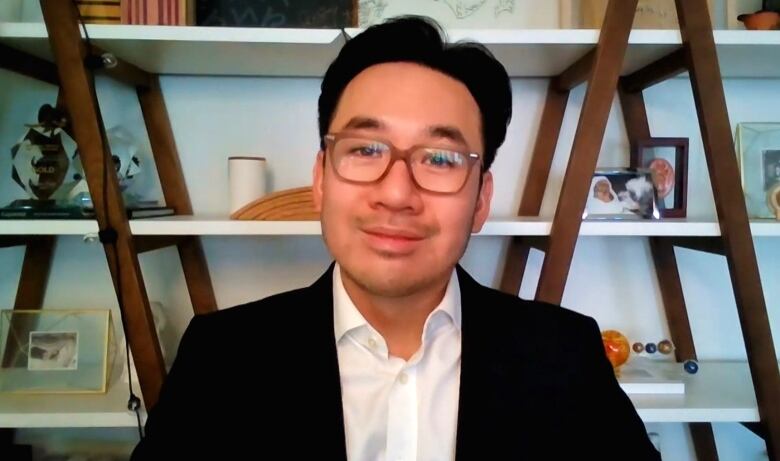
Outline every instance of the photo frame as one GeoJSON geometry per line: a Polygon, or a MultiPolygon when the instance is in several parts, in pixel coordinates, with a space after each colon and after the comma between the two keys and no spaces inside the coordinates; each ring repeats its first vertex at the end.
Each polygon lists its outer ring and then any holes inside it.
{"type": "Polygon", "coordinates": [[[780,123],[765,122],[767,123],[737,123],[735,139],[735,147],[739,160],[739,165],[749,218],[780,219],[780,153],[780,123]]]}
{"type": "MultiPolygon", "coordinates": [[[[560,27],[566,29],[600,29],[605,15],[608,0],[559,0],[560,27]]],[[[678,29],[678,20],[674,0],[638,0],[637,9],[632,28],[637,29],[678,29]]],[[[713,25],[717,24],[715,13],[715,0],[707,0],[709,14],[713,25]]]]}
{"type": "Polygon", "coordinates": [[[21,393],[106,393],[115,353],[115,346],[111,312],[109,309],[41,309],[37,310],[0,310],[0,392],[21,393]]]}
{"type": "Polygon", "coordinates": [[[642,168],[616,168],[606,169],[602,168],[596,170],[592,178],[583,219],[594,220],[600,219],[615,220],[627,219],[626,220],[656,219],[660,217],[656,201],[656,192],[653,183],[651,170],[642,168]]]}
{"type": "Polygon", "coordinates": [[[655,138],[639,139],[631,148],[631,166],[635,168],[646,168],[651,170],[656,191],[657,204],[661,218],[684,218],[687,214],[687,198],[688,158],[689,142],[688,138],[654,137],[655,138]]]}

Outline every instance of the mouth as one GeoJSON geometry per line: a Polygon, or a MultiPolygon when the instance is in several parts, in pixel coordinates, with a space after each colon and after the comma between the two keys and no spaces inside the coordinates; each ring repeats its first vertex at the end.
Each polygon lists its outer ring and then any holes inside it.
{"type": "Polygon", "coordinates": [[[421,232],[413,230],[378,227],[362,229],[368,244],[372,249],[385,254],[398,255],[403,255],[411,253],[422,243],[425,237],[421,232]]]}

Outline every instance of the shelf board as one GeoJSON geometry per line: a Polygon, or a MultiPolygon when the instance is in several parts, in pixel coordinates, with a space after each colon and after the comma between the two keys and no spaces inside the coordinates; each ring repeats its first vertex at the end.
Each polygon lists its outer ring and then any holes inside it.
{"type": "MultiPolygon", "coordinates": [[[[320,221],[245,221],[231,220],[224,216],[205,216],[195,215],[131,220],[130,224],[133,235],[202,235],[206,236],[295,235],[321,235],[320,221]]],[[[720,236],[718,222],[682,219],[665,219],[656,221],[629,220],[621,221],[586,221],[581,224],[580,236],[720,236]]],[[[0,235],[81,235],[98,233],[97,222],[93,220],[0,220],[0,235]]],[[[547,218],[495,218],[487,221],[478,236],[548,236],[553,223],[547,218]]],[[[780,237],[780,220],[757,220],[750,223],[753,237],[780,237]]]]}
{"type": "MultiPolygon", "coordinates": [[[[320,235],[321,231],[319,221],[236,221],[217,216],[174,216],[130,221],[132,232],[136,235],[320,235]]],[[[720,236],[718,223],[710,221],[698,221],[683,219],[668,219],[656,221],[587,221],[582,224],[580,235],[587,236],[720,236]]],[[[550,220],[545,218],[516,218],[512,219],[490,219],[477,236],[540,236],[549,235],[552,224],[550,220]]],[[[780,236],[780,222],[772,220],[751,222],[751,226],[754,236],[780,236]]]]}
{"type": "MultiPolygon", "coordinates": [[[[94,44],[149,72],[163,74],[295,76],[322,76],[330,63],[336,56],[345,40],[339,29],[241,28],[219,27],[120,25],[94,25],[86,26],[90,37],[94,44]]],[[[44,23],[0,23],[0,42],[52,61],[52,57],[44,23]]]]}
{"type": "MultiPolygon", "coordinates": [[[[102,48],[147,71],[164,74],[284,76],[321,76],[346,41],[339,29],[303,29],[124,25],[93,25],[86,26],[91,39],[102,48]]],[[[598,42],[599,30],[526,29],[522,30],[454,29],[447,32],[451,40],[472,39],[483,42],[504,64],[512,77],[548,77],[558,74],[590,50],[598,42]]],[[[780,31],[715,30],[714,35],[723,77],[780,77],[780,31]]],[[[633,30],[630,35],[623,73],[634,71],[681,46],[681,34],[675,30],[633,30]]],[[[45,26],[41,23],[0,23],[0,42],[50,60],[51,56],[45,26]]],[[[361,29],[346,29],[346,35],[353,36],[359,33],[361,29]]]]}
{"type": "MultiPolygon", "coordinates": [[[[675,370],[681,374],[686,383],[685,395],[667,396],[633,394],[629,396],[644,422],[748,422],[759,421],[758,411],[748,367],[746,362],[700,362],[700,371],[695,375],[687,375],[680,364],[665,362],[653,362],[653,366],[664,368],[667,373],[675,370]]],[[[64,427],[133,427],[137,424],[134,414],[126,410],[127,388],[118,381],[105,395],[32,395],[0,394],[0,427],[37,427],[41,428],[64,427]]]]}
{"type": "Polygon", "coordinates": [[[33,220],[11,219],[0,220],[0,235],[83,235],[98,232],[98,225],[96,220],[33,220]]]}
{"type": "Polygon", "coordinates": [[[756,422],[760,419],[749,368],[746,362],[700,362],[700,368],[697,374],[691,375],[684,372],[681,364],[670,362],[657,362],[653,364],[668,373],[679,373],[686,385],[686,393],[681,395],[665,395],[633,394],[629,396],[643,421],[648,423],[659,422],[756,422]]]}
{"type": "MultiPolygon", "coordinates": [[[[106,394],[23,394],[0,393],[0,427],[9,428],[44,428],[67,427],[137,427],[136,414],[127,410],[128,394],[127,383],[117,382],[111,386],[106,394]]],[[[142,423],[145,419],[145,412],[142,412],[142,423]]]]}

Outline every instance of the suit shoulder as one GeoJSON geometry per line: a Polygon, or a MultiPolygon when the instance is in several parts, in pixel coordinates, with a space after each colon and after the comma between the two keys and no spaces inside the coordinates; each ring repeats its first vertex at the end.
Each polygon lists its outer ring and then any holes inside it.
{"type": "Polygon", "coordinates": [[[278,325],[278,322],[284,322],[294,318],[297,309],[307,301],[307,288],[300,288],[276,294],[260,299],[222,309],[206,314],[198,315],[198,323],[217,329],[256,328],[262,325],[278,325]]]}
{"type": "Polygon", "coordinates": [[[520,323],[537,327],[553,327],[557,329],[563,328],[582,331],[593,328],[596,324],[595,320],[591,317],[559,305],[533,300],[528,300],[499,291],[488,287],[484,287],[486,296],[492,301],[483,305],[490,306],[494,311],[490,314],[499,319],[506,319],[510,325],[520,323]]]}

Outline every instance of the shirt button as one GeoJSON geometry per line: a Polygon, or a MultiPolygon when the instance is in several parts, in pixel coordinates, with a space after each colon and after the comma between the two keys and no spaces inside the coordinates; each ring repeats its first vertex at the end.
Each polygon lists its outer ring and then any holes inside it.
{"type": "Polygon", "coordinates": [[[373,349],[377,347],[377,341],[374,339],[369,337],[368,342],[369,347],[373,349]]]}
{"type": "Polygon", "coordinates": [[[406,384],[408,381],[408,375],[405,373],[401,373],[399,377],[399,380],[401,384],[406,384]]]}

